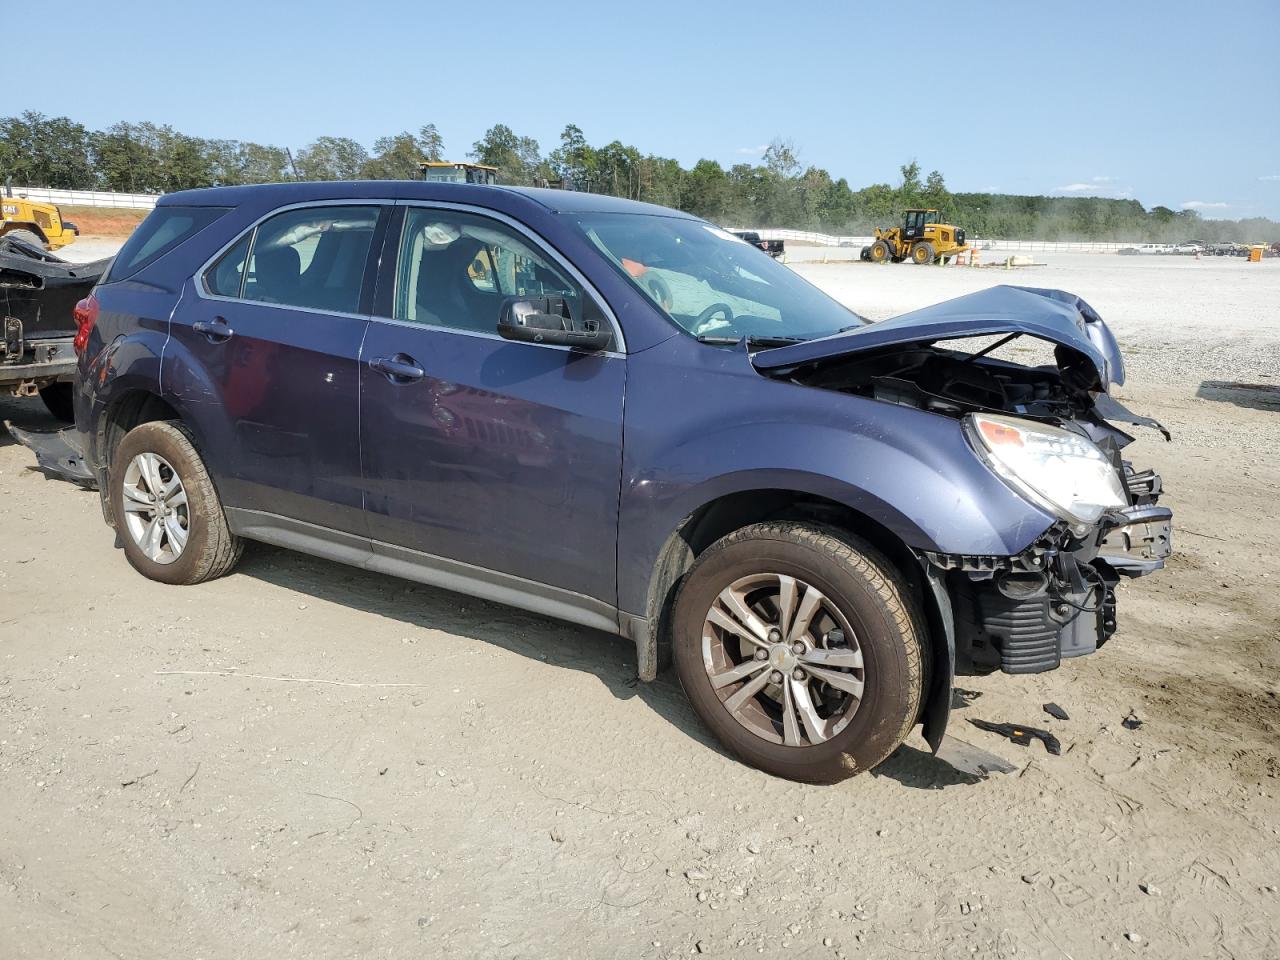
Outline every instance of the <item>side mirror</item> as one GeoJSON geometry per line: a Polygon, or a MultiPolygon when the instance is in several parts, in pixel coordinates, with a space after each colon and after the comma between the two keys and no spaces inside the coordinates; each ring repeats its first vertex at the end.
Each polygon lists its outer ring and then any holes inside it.
{"type": "Polygon", "coordinates": [[[568,302],[562,297],[525,298],[513,297],[504,301],[496,329],[503,338],[514,341],[566,346],[590,352],[598,352],[607,349],[612,341],[612,332],[594,320],[576,324],[572,317],[568,302]]]}

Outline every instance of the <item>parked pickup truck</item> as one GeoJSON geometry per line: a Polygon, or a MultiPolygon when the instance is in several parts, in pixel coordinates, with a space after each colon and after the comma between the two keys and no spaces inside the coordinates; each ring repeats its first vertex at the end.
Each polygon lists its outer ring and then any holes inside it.
{"type": "Polygon", "coordinates": [[[21,396],[39,394],[52,415],[69,423],[73,418],[71,383],[75,369],[73,340],[78,328],[73,315],[76,303],[88,294],[105,270],[109,259],[83,265],[70,263],[48,253],[34,243],[11,236],[0,238],[0,322],[4,338],[0,345],[0,393],[21,396]]]}
{"type": "Polygon", "coordinates": [[[776,259],[781,257],[785,252],[783,240],[763,240],[757,231],[729,231],[735,236],[765,252],[776,259]]]}
{"type": "MultiPolygon", "coordinates": [[[[1109,395],[1125,374],[1116,338],[1087,302],[1062,291],[1000,285],[873,324],[716,226],[677,211],[588,193],[449,183],[345,182],[228,187],[167,194],[132,236],[81,308],[72,446],[81,453],[127,561],[144,576],[169,584],[196,584],[232,571],[245,540],[259,540],[511,605],[629,639],[644,682],[671,661],[698,717],[741,759],[784,777],[825,781],[876,766],[919,724],[935,751],[943,741],[956,673],[1037,673],[1093,652],[1117,632],[1117,582],[1162,569],[1170,551],[1171,510],[1160,505],[1161,479],[1122,456],[1133,438],[1116,424],[1150,424],[1109,395]],[[1032,367],[994,356],[990,349],[1022,336],[1052,343],[1054,363],[1032,367]]],[[[595,722],[569,711],[546,732],[560,746],[603,734],[595,722]]],[[[642,733],[608,730],[615,744],[642,733]]]]}

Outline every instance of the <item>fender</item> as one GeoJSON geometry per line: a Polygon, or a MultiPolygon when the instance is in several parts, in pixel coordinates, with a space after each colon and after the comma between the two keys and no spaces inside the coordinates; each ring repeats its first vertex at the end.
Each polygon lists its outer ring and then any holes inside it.
{"type": "Polygon", "coordinates": [[[1021,552],[1051,525],[1054,518],[1017,494],[987,468],[972,451],[957,420],[908,407],[765,378],[751,370],[745,353],[709,350],[682,337],[680,343],[659,345],[646,353],[646,363],[633,365],[628,380],[619,539],[619,607],[628,614],[644,614],[649,580],[663,545],[686,517],[721,496],[755,490],[789,490],[835,501],[873,519],[913,550],[955,554],[1011,556],[1021,552]],[[691,347],[710,355],[706,377],[722,380],[709,389],[705,380],[671,374],[653,353],[691,347]]]}
{"type": "Polygon", "coordinates": [[[236,448],[233,432],[234,427],[221,400],[221,393],[208,376],[207,370],[190,352],[180,339],[170,338],[165,347],[161,372],[164,389],[162,397],[179,415],[192,434],[211,474],[215,476],[237,477],[238,473],[235,463],[225,455],[236,448]]]}
{"type": "Polygon", "coordinates": [[[121,398],[136,390],[156,396],[161,367],[161,358],[167,331],[144,330],[132,335],[117,337],[78,371],[77,387],[92,402],[82,438],[84,449],[95,469],[104,465],[105,452],[99,448],[102,438],[102,414],[121,398]]]}

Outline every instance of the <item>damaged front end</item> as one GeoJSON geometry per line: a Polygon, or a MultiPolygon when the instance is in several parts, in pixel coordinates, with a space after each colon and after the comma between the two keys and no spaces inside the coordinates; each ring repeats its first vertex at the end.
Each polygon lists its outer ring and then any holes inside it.
{"type": "MultiPolygon", "coordinates": [[[[1171,551],[1171,511],[1159,505],[1162,482],[1152,471],[1135,468],[1121,453],[1134,440],[1115,423],[1149,426],[1170,437],[1158,423],[1127,410],[1107,392],[1124,380],[1123,362],[1114,337],[1094,310],[1080,299],[1060,291],[999,287],[820,340],[762,351],[751,358],[760,373],[799,384],[867,397],[956,419],[979,460],[1052,521],[1021,552],[1010,556],[970,555],[917,551],[946,627],[949,654],[955,674],[1032,673],[1057,668],[1063,659],[1092,653],[1116,632],[1116,587],[1120,577],[1144,576],[1162,568],[1171,551]],[[994,352],[1023,336],[1052,343],[1052,362],[1033,366],[995,358],[994,352]],[[989,339],[981,349],[964,350],[977,336],[989,339]]],[[[945,706],[936,710],[945,726],[945,706]]]]}

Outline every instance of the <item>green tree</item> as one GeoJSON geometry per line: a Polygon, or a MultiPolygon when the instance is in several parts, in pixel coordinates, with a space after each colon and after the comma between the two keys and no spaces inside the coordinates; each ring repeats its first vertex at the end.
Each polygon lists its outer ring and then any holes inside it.
{"type": "Polygon", "coordinates": [[[927,177],[921,195],[922,206],[938,209],[945,215],[950,214],[951,200],[950,194],[946,187],[943,174],[937,170],[932,170],[927,177]]]}
{"type": "Polygon", "coordinates": [[[596,150],[596,166],[599,179],[597,190],[617,196],[632,199],[637,198],[639,187],[639,173],[642,156],[638,149],[616,140],[596,150]]]}
{"type": "Polygon", "coordinates": [[[297,153],[296,164],[300,177],[305,180],[345,180],[358,179],[370,157],[363,146],[350,138],[321,136],[297,153]]]}
{"type": "Polygon", "coordinates": [[[19,116],[0,118],[0,180],[27,186],[39,186],[66,189],[90,189],[95,183],[95,174],[90,152],[90,135],[84,126],[65,117],[49,117],[29,109],[19,116]]]}
{"type": "Polygon", "coordinates": [[[97,184],[101,189],[120,192],[156,192],[160,181],[158,149],[151,125],[117,122],[105,130],[92,133],[90,140],[92,161],[95,169],[97,184]]]}
{"type": "Polygon", "coordinates": [[[474,143],[469,156],[478,162],[496,167],[499,183],[530,185],[537,177],[537,170],[541,162],[540,147],[535,139],[519,136],[506,124],[497,124],[488,129],[482,138],[474,143]]]}
{"type": "Polygon", "coordinates": [[[418,142],[422,155],[421,160],[436,162],[443,160],[444,141],[435,124],[429,123],[420,128],[418,136],[418,142]]]}
{"type": "Polygon", "coordinates": [[[920,206],[922,187],[920,179],[920,165],[915,159],[900,167],[902,181],[898,189],[899,199],[898,205],[903,208],[920,206]]]}
{"type": "Polygon", "coordinates": [[[730,206],[730,182],[728,176],[719,163],[713,160],[703,159],[698,161],[683,179],[680,205],[683,210],[716,222],[724,222],[730,206]]]}
{"type": "Polygon", "coordinates": [[[420,163],[425,160],[441,160],[443,152],[443,141],[434,124],[427,124],[420,129],[417,135],[407,131],[390,136],[382,137],[375,141],[372,155],[361,167],[361,176],[370,179],[419,179],[421,175],[420,163]]]}
{"type": "Polygon", "coordinates": [[[587,143],[582,130],[574,124],[568,124],[560,135],[561,145],[550,153],[549,162],[556,175],[567,184],[593,186],[597,176],[597,166],[596,153],[587,143]]]}
{"type": "Polygon", "coordinates": [[[779,138],[774,138],[766,149],[763,158],[764,166],[778,179],[791,179],[799,175],[801,167],[798,157],[798,153],[792,141],[779,138]]]}
{"type": "Polygon", "coordinates": [[[283,148],[243,141],[240,145],[240,164],[244,183],[286,182],[293,179],[287,153],[283,148]]]}

